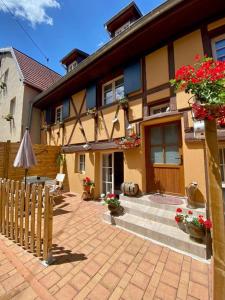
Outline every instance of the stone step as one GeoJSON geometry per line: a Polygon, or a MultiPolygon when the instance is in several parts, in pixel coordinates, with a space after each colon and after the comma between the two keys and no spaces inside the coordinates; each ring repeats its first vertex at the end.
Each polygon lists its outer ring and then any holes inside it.
{"type": "Polygon", "coordinates": [[[147,238],[154,240],[163,244],[182,251],[188,254],[204,259],[206,259],[206,245],[198,243],[190,239],[189,235],[185,233],[178,228],[150,220],[145,219],[128,213],[126,213],[120,216],[112,216],[109,211],[103,215],[103,219],[107,222],[121,227],[132,232],[140,235],[147,238]]]}
{"type": "Polygon", "coordinates": [[[123,207],[125,212],[129,214],[144,218],[145,219],[150,220],[168,225],[175,227],[177,227],[177,225],[174,219],[175,215],[175,212],[169,211],[164,210],[159,208],[151,207],[141,204],[131,203],[133,202],[123,200],[121,203],[122,207],[123,207]]]}
{"type": "MultiPolygon", "coordinates": [[[[153,202],[151,200],[151,195],[145,195],[138,197],[129,197],[122,194],[120,194],[121,205],[123,206],[123,203],[124,201],[137,204],[146,206],[147,207],[157,208],[163,210],[169,211],[174,213],[174,215],[176,210],[179,206],[183,211],[185,215],[190,209],[190,208],[187,208],[186,201],[186,199],[182,198],[180,199],[183,200],[183,204],[178,205],[174,205],[164,204],[153,202]]],[[[205,218],[206,214],[205,208],[194,208],[196,209],[191,209],[194,213],[196,215],[202,214],[205,218]]]]}

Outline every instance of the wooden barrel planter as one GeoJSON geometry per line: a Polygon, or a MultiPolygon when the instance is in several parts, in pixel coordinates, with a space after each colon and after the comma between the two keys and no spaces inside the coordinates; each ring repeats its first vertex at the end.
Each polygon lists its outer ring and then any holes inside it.
{"type": "Polygon", "coordinates": [[[123,182],[121,186],[121,190],[124,195],[131,196],[135,196],[137,195],[139,191],[139,187],[138,184],[136,184],[132,182],[123,182]]]}

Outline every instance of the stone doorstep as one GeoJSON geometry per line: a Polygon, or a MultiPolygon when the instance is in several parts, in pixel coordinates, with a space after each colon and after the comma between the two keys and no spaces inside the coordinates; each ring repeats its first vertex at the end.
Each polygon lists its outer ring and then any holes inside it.
{"type": "Polygon", "coordinates": [[[150,207],[158,208],[164,210],[168,211],[172,211],[175,214],[176,209],[179,207],[186,213],[189,211],[187,210],[191,210],[193,211],[195,215],[201,214],[204,216],[206,216],[206,212],[205,208],[197,208],[191,209],[193,208],[187,208],[186,200],[185,198],[181,198],[184,202],[183,204],[177,205],[162,204],[153,202],[149,199],[150,194],[141,196],[139,197],[129,197],[122,194],[121,193],[119,199],[120,197],[121,202],[125,201],[138,204],[143,205],[150,207]]]}
{"type": "Polygon", "coordinates": [[[107,222],[121,227],[132,232],[151,239],[176,249],[180,250],[188,255],[196,256],[202,259],[206,259],[206,245],[197,243],[190,239],[188,234],[185,233],[178,228],[146,219],[130,214],[126,213],[121,216],[111,216],[109,212],[107,212],[103,215],[103,219],[107,222]]]}
{"type": "MultiPolygon", "coordinates": [[[[168,225],[170,226],[177,227],[177,225],[174,219],[175,215],[175,210],[177,209],[174,209],[174,211],[167,210],[156,207],[151,207],[146,205],[140,204],[135,203],[130,201],[122,200],[121,202],[121,206],[123,207],[125,212],[129,214],[144,218],[145,219],[150,220],[168,225]]],[[[193,210],[193,215],[197,216],[200,213],[193,210]]]]}

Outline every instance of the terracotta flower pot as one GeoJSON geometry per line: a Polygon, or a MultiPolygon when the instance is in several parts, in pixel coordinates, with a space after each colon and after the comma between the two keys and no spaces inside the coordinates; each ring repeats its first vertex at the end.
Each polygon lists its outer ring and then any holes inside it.
{"type": "Polygon", "coordinates": [[[187,224],[187,228],[190,235],[190,237],[192,237],[199,240],[203,241],[205,238],[205,232],[203,228],[200,228],[196,226],[193,224],[187,224]]]}
{"type": "Polygon", "coordinates": [[[111,213],[112,214],[116,214],[118,212],[119,208],[119,206],[116,206],[112,204],[108,204],[108,208],[111,213]]]}
{"type": "Polygon", "coordinates": [[[88,192],[89,194],[90,192],[90,186],[84,186],[84,191],[88,192]]]}

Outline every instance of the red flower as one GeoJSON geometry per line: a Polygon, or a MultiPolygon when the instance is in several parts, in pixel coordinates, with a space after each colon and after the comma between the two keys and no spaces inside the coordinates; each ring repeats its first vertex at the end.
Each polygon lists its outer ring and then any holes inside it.
{"type": "Polygon", "coordinates": [[[212,224],[211,220],[206,220],[204,223],[205,228],[208,229],[212,228],[212,224]]]}
{"type": "Polygon", "coordinates": [[[88,177],[86,177],[85,180],[86,182],[90,182],[92,180],[88,177]]]}
{"type": "Polygon", "coordinates": [[[182,211],[182,209],[181,208],[177,208],[176,211],[177,213],[181,213],[182,211]]]}
{"type": "Polygon", "coordinates": [[[180,217],[176,216],[175,215],[175,220],[177,223],[180,222],[180,217]]]}
{"type": "Polygon", "coordinates": [[[198,218],[203,218],[204,216],[203,215],[199,215],[198,218]]]}
{"type": "Polygon", "coordinates": [[[192,215],[190,214],[192,214],[194,213],[190,210],[189,209],[188,214],[192,215]]]}
{"type": "Polygon", "coordinates": [[[204,224],[204,222],[203,218],[199,218],[198,221],[200,224],[204,224]]]}

